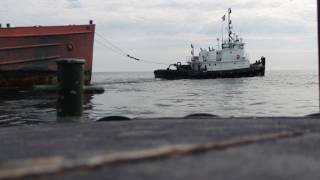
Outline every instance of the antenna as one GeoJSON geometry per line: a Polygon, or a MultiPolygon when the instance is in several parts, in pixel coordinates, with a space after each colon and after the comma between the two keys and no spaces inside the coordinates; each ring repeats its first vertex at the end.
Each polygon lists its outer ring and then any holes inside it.
{"type": "Polygon", "coordinates": [[[194,46],[195,45],[191,44],[191,50],[192,48],[191,53],[191,55],[194,56],[194,46]]]}
{"type": "Polygon", "coordinates": [[[217,48],[219,51],[220,47],[219,42],[220,40],[221,39],[217,38],[217,48]]]}
{"type": "Polygon", "coordinates": [[[228,13],[228,31],[229,39],[229,43],[231,43],[232,39],[232,23],[231,16],[232,10],[233,9],[229,8],[228,13]]]}

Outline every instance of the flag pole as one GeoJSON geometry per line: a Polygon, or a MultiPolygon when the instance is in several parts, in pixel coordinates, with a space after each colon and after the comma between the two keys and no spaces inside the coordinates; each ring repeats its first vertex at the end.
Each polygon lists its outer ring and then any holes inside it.
{"type": "Polygon", "coordinates": [[[319,98],[319,112],[320,110],[320,24],[319,20],[320,16],[319,1],[320,0],[317,0],[317,18],[318,34],[317,32],[318,40],[318,80],[319,88],[318,86],[319,90],[318,88],[319,94],[318,93],[319,98]]]}
{"type": "Polygon", "coordinates": [[[222,39],[221,44],[221,50],[223,46],[223,40],[224,42],[223,35],[224,31],[223,30],[224,21],[222,21],[222,23],[221,28],[222,26],[221,31],[221,37],[222,37],[221,41],[222,39]]]}

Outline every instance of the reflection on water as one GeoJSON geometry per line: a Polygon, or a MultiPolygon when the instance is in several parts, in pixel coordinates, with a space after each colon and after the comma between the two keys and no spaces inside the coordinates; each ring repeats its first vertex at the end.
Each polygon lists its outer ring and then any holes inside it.
{"type": "Polygon", "coordinates": [[[29,123],[36,123],[39,121],[53,121],[55,117],[55,103],[56,105],[55,99],[56,99],[54,95],[50,94],[35,93],[23,91],[13,91],[15,92],[7,91],[1,91],[0,107],[0,111],[1,115],[0,118],[0,124],[5,125],[10,124],[8,125],[13,125],[29,123]]]}
{"type": "MultiPolygon", "coordinates": [[[[57,95],[52,93],[46,93],[27,91],[0,91],[0,126],[8,126],[24,124],[34,124],[48,122],[56,122],[56,115],[57,95]]],[[[91,101],[94,95],[84,95],[84,119],[90,120],[89,113],[93,107],[91,101]]]]}
{"type": "MultiPolygon", "coordinates": [[[[183,116],[194,113],[210,113],[222,116],[300,116],[316,112],[318,111],[318,92],[317,73],[305,71],[272,71],[266,73],[265,77],[244,78],[236,79],[181,80],[170,81],[164,80],[155,80],[151,72],[137,73],[95,73],[93,82],[105,88],[106,92],[100,95],[85,95],[84,116],[86,120],[95,120],[104,116],[119,115],[133,117],[152,117],[175,116],[183,116]]],[[[56,119],[56,95],[43,93],[0,91],[0,126],[9,125],[45,122],[54,122],[56,119]]]]}

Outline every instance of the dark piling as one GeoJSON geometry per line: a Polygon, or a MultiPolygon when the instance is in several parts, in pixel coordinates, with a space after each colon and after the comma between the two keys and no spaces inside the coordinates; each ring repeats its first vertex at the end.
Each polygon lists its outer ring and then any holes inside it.
{"type": "Polygon", "coordinates": [[[75,59],[64,59],[57,62],[58,66],[58,84],[59,88],[58,93],[58,103],[57,111],[58,121],[66,122],[73,121],[79,121],[83,111],[83,98],[84,76],[84,66],[85,60],[75,59]]]}

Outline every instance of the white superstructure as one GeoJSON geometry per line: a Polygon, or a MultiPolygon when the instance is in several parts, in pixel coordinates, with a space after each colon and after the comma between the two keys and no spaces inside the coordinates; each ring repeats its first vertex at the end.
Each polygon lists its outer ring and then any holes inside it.
{"type": "MultiPolygon", "coordinates": [[[[239,37],[232,33],[232,22],[230,16],[232,12],[230,8],[228,11],[228,40],[222,41],[221,48],[219,47],[217,50],[209,47],[208,49],[201,49],[199,56],[194,56],[194,48],[191,44],[192,50],[192,55],[191,59],[188,63],[191,67],[192,70],[197,71],[217,71],[232,70],[250,68],[250,62],[245,52],[245,43],[239,37]]],[[[225,16],[223,16],[222,20],[225,20],[225,16]]],[[[219,38],[218,41],[219,44],[219,38]]]]}

